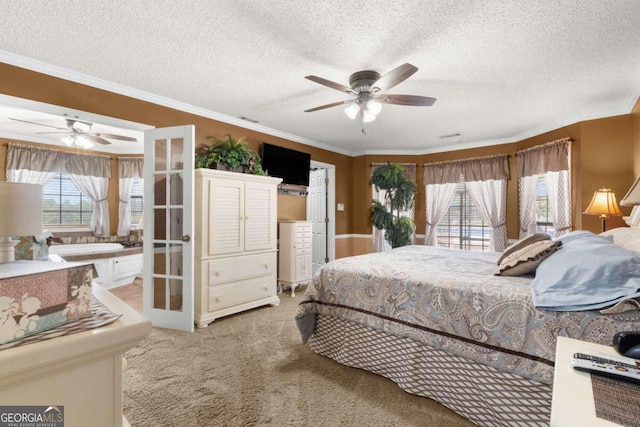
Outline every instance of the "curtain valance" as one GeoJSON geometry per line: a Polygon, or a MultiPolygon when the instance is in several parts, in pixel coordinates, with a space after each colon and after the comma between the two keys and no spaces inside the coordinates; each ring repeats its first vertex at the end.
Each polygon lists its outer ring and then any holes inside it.
{"type": "Polygon", "coordinates": [[[425,185],[434,184],[444,184],[451,183],[496,180],[509,180],[509,174],[508,155],[505,154],[491,156],[424,164],[424,181],[425,185]]]}
{"type": "Polygon", "coordinates": [[[96,177],[111,178],[110,156],[79,154],[43,148],[10,143],[7,150],[7,163],[6,167],[7,171],[12,170],[31,170],[43,172],[54,172],[96,177]]]}
{"type": "Polygon", "coordinates": [[[564,138],[523,150],[517,152],[518,164],[518,176],[523,177],[543,174],[549,172],[556,172],[569,170],[569,159],[570,137],[564,138]]]}
{"type": "Polygon", "coordinates": [[[118,157],[119,169],[119,178],[142,178],[144,177],[143,173],[144,157],[118,157]]]}

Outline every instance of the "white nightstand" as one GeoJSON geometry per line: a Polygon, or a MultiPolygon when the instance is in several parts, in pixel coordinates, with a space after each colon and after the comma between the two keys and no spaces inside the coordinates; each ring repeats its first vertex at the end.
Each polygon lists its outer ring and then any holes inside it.
{"type": "MultiPolygon", "coordinates": [[[[595,353],[614,356],[618,358],[622,357],[611,347],[563,337],[558,337],[556,350],[553,389],[551,416],[551,427],[586,426],[592,427],[607,426],[618,426],[618,424],[596,417],[591,377],[589,373],[575,370],[571,365],[571,360],[575,352],[590,353],[595,353]]],[[[626,358],[629,363],[634,363],[633,359],[626,358]]]]}

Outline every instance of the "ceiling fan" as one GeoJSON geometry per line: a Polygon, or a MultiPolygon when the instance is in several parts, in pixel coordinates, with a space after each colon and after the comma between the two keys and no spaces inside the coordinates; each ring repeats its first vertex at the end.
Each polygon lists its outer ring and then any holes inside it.
{"type": "Polygon", "coordinates": [[[382,103],[411,106],[432,106],[435,102],[436,98],[412,95],[384,94],[386,91],[402,82],[419,70],[407,62],[384,75],[372,70],[364,70],[353,73],[349,78],[349,87],[312,75],[304,77],[309,80],[351,95],[356,95],[355,99],[336,102],[305,110],[305,112],[311,112],[342,105],[348,105],[344,112],[354,120],[359,113],[364,123],[373,121],[382,109],[382,103]]]}
{"type": "Polygon", "coordinates": [[[66,127],[60,127],[14,118],[8,118],[12,120],[31,124],[41,126],[49,127],[58,130],[58,132],[36,132],[36,134],[45,135],[62,135],[61,140],[68,145],[73,145],[84,148],[88,148],[95,143],[106,145],[112,144],[105,138],[124,141],[137,142],[136,138],[114,134],[102,133],[95,133],[91,132],[92,123],[74,119],[66,118],[66,127]]]}

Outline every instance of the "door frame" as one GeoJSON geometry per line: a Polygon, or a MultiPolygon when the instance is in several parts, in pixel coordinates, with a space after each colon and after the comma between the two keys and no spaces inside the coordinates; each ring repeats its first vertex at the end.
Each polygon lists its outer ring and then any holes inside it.
{"type": "Polygon", "coordinates": [[[335,223],[336,219],[335,206],[336,206],[335,199],[335,186],[336,166],[332,164],[311,160],[310,164],[310,168],[325,169],[327,170],[327,177],[329,181],[327,187],[327,204],[326,208],[329,221],[327,229],[327,256],[330,262],[331,261],[335,260],[335,223]]]}

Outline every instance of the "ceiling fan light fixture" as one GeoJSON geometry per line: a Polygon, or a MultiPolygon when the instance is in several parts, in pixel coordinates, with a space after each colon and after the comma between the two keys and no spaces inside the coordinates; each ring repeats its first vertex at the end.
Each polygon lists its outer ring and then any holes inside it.
{"type": "Polygon", "coordinates": [[[70,135],[69,135],[62,138],[60,140],[68,146],[70,146],[74,144],[74,137],[70,135]]]}
{"type": "Polygon", "coordinates": [[[382,108],[382,104],[379,102],[375,100],[369,100],[366,105],[368,111],[374,115],[376,116],[381,112],[382,108]]]}
{"type": "Polygon", "coordinates": [[[72,128],[77,130],[81,132],[88,132],[91,128],[91,124],[83,122],[78,121],[74,121],[72,125],[72,128]]]}
{"type": "Polygon", "coordinates": [[[362,119],[364,123],[368,123],[373,121],[376,119],[376,115],[366,109],[363,109],[362,112],[362,119]]]}
{"type": "Polygon", "coordinates": [[[82,135],[76,135],[74,141],[76,146],[82,148],[89,148],[93,146],[94,144],[88,139],[82,135]]]}
{"type": "Polygon", "coordinates": [[[345,113],[350,119],[354,120],[360,110],[359,106],[354,103],[345,108],[345,113]]]}

